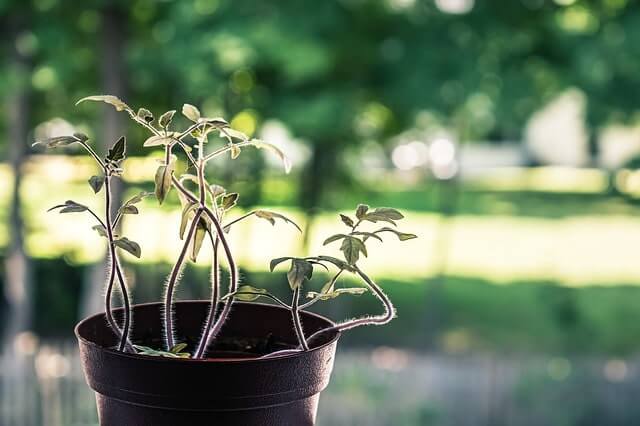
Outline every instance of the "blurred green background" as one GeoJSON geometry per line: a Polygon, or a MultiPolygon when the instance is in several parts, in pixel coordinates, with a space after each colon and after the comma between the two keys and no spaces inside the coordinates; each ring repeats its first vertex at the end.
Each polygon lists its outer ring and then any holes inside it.
{"type": "MultiPolygon", "coordinates": [[[[35,138],[79,131],[87,133],[101,153],[124,133],[130,148],[120,198],[151,188],[156,162],[141,146],[147,134],[106,105],[74,103],[91,94],[116,94],[133,107],[148,107],[157,116],[186,102],[199,106],[205,116],[225,116],[234,128],[276,144],[289,154],[295,167],[285,176],[276,160],[261,151],[244,150],[238,160],[215,162],[208,171],[213,180],[241,194],[239,212],[259,206],[287,213],[303,225],[304,237],[285,225],[274,228],[264,221],[247,222],[231,234],[245,282],[285,292],[283,273],[267,273],[269,259],[294,254],[336,253],[332,247],[321,247],[324,237],[341,230],[336,213],[353,211],[358,202],[398,208],[407,216],[399,229],[418,234],[418,240],[373,247],[362,265],[385,287],[397,305],[399,316],[390,326],[356,330],[343,337],[344,364],[340,364],[326,400],[347,407],[340,413],[320,411],[323,424],[617,425],[640,423],[632,402],[610,405],[610,395],[640,387],[634,360],[640,349],[640,269],[637,262],[640,141],[640,3],[623,0],[355,0],[254,2],[241,0],[129,1],[0,0],[2,118],[0,125],[0,311],[6,363],[22,356],[33,361],[34,417],[26,417],[14,403],[0,404],[0,424],[41,424],[52,409],[48,424],[85,424],[96,420],[73,417],[80,410],[47,401],[49,379],[74,381],[73,350],[64,351],[76,320],[101,308],[104,241],[92,231],[89,217],[48,214],[46,209],[69,198],[94,206],[101,205],[85,181],[96,169],[79,150],[45,153],[30,146],[35,138]],[[457,401],[467,385],[435,382],[424,389],[431,361],[443,372],[470,371],[492,384],[486,404],[467,408],[476,422],[452,415],[446,402],[457,401]],[[373,406],[398,407],[395,386],[412,379],[421,398],[402,406],[403,415],[382,409],[371,417],[373,406]],[[563,398],[586,387],[592,392],[574,405],[563,398]],[[546,409],[552,390],[563,403],[546,409]],[[401,376],[417,369],[426,376],[401,376]],[[368,361],[368,372],[356,367],[368,361]]],[[[179,203],[174,192],[162,207],[146,199],[140,216],[127,216],[122,232],[142,245],[143,258],[124,257],[136,302],[157,300],[178,248],[179,203]]],[[[208,297],[208,258],[204,256],[186,271],[178,297],[208,297]]],[[[336,319],[378,309],[375,301],[365,296],[338,300],[317,310],[336,319]]],[[[4,378],[4,390],[22,379],[4,378]]]]}

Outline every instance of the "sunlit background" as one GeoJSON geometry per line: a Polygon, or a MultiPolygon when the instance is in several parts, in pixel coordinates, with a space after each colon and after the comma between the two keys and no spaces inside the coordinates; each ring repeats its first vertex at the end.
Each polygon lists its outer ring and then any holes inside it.
{"type": "MultiPolygon", "coordinates": [[[[101,310],[105,247],[89,216],[46,213],[47,208],[69,199],[99,208],[102,204],[85,181],[98,170],[82,152],[73,148],[46,153],[30,146],[36,138],[83,131],[102,153],[122,134],[128,135],[129,152],[119,199],[150,189],[159,153],[141,147],[147,135],[105,104],[73,104],[85,95],[116,94],[134,108],[145,106],[157,116],[186,102],[198,105],[205,116],[226,116],[233,127],[285,149],[295,166],[288,176],[270,153],[245,149],[236,161],[215,161],[207,171],[212,180],[241,194],[236,215],[261,206],[294,218],[306,232],[257,220],[244,222],[230,234],[244,282],[285,294],[284,274],[267,272],[269,259],[288,255],[339,254],[333,246],[321,247],[324,237],[343,230],[336,214],[352,212],[358,203],[399,208],[406,216],[399,229],[419,235],[418,240],[372,242],[362,265],[388,292],[398,307],[398,317],[390,326],[355,330],[342,338],[332,382],[321,398],[318,425],[526,426],[531,425],[601,426],[640,424],[636,395],[640,390],[640,266],[637,261],[640,242],[640,113],[640,4],[626,0],[305,0],[266,2],[238,0],[118,1],[5,0],[0,2],[2,119],[0,126],[0,310],[3,353],[0,357],[0,425],[97,425],[93,397],[81,375],[71,329],[81,317],[101,310]]],[[[123,254],[136,303],[157,300],[177,252],[180,205],[174,192],[162,207],[149,198],[140,205],[141,214],[127,216],[121,233],[142,245],[142,259],[123,254]]],[[[178,293],[180,298],[207,297],[209,260],[204,250],[197,264],[188,267],[178,293]]],[[[336,319],[380,309],[372,296],[347,296],[317,309],[336,319]]]]}

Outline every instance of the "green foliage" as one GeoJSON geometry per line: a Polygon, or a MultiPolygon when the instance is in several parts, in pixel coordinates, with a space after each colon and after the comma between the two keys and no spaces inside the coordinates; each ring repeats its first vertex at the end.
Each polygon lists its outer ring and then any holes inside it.
{"type": "Polygon", "coordinates": [[[133,345],[139,354],[143,355],[160,357],[175,358],[191,358],[191,354],[183,351],[186,349],[187,345],[186,343],[179,343],[172,347],[169,351],[165,351],[154,349],[150,347],[139,345],[133,345]]]}
{"type": "Polygon", "coordinates": [[[121,237],[113,241],[116,246],[128,252],[138,258],[142,257],[141,256],[141,248],[139,244],[133,241],[132,241],[125,237],[121,237]]]}

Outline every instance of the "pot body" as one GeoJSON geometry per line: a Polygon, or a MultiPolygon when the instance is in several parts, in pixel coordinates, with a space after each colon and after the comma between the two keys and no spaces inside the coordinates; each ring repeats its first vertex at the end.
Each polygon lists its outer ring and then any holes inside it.
{"type": "MultiPolygon", "coordinates": [[[[114,333],[109,329],[104,313],[82,320],[76,328],[83,370],[88,384],[95,391],[100,422],[101,426],[169,426],[228,425],[301,426],[314,425],[320,392],[327,386],[333,366],[338,333],[328,334],[309,351],[266,359],[245,357],[223,358],[211,358],[200,360],[156,357],[122,353],[112,349],[117,344],[114,333]]],[[[295,345],[296,339],[289,310],[277,306],[235,302],[221,335],[239,338],[253,338],[274,335],[284,342],[295,345]]],[[[209,308],[207,301],[185,301],[175,303],[175,316],[177,341],[182,341],[181,336],[198,339],[209,308]]],[[[162,336],[162,303],[133,306],[134,325],[133,342],[157,340],[162,336]]],[[[307,335],[332,325],[331,321],[310,313],[301,313],[303,326],[307,335]]],[[[116,317],[121,317],[122,311],[115,310],[116,317]]]]}

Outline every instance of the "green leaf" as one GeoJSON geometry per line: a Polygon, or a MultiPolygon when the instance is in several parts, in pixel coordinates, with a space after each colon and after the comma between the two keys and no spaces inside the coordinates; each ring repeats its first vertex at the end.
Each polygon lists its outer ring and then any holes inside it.
{"type": "Polygon", "coordinates": [[[346,260],[348,264],[353,265],[358,261],[360,253],[364,254],[365,258],[367,255],[366,247],[361,240],[355,237],[351,236],[347,236],[343,240],[340,249],[343,253],[346,260]]]}
{"type": "Polygon", "coordinates": [[[141,257],[141,249],[139,244],[125,237],[118,238],[112,242],[118,247],[122,249],[139,258],[141,257]]]}
{"type": "Polygon", "coordinates": [[[161,205],[171,188],[172,177],[175,170],[175,166],[176,160],[175,156],[170,159],[169,164],[159,166],[156,172],[155,179],[155,195],[161,205]]]}
{"type": "Polygon", "coordinates": [[[197,257],[202,246],[207,230],[207,226],[206,221],[201,217],[196,227],[195,233],[192,240],[191,245],[190,258],[192,262],[197,262],[197,257]]]}
{"type": "Polygon", "coordinates": [[[106,159],[107,161],[112,163],[116,163],[124,159],[126,154],[126,140],[124,136],[121,136],[118,140],[112,147],[108,152],[106,159]]]}
{"type": "Polygon", "coordinates": [[[79,140],[81,142],[85,142],[89,140],[89,138],[86,134],[79,132],[77,132],[72,135],[79,140]]]}
{"type": "Polygon", "coordinates": [[[276,266],[288,260],[294,259],[291,257],[282,257],[280,258],[272,259],[270,262],[270,270],[272,273],[276,266]]]}
{"type": "Polygon", "coordinates": [[[162,357],[173,358],[190,358],[191,356],[189,353],[180,351],[185,348],[173,352],[173,350],[183,344],[177,344],[169,351],[157,350],[146,346],[138,345],[133,345],[136,350],[138,354],[150,356],[162,357]]]}
{"type": "Polygon", "coordinates": [[[281,149],[276,146],[272,144],[259,139],[253,139],[248,142],[252,145],[260,149],[266,149],[272,152],[278,156],[282,162],[286,173],[288,174],[290,171],[292,166],[291,162],[281,149]]]}
{"type": "Polygon", "coordinates": [[[350,235],[354,235],[363,236],[363,242],[367,240],[369,238],[374,238],[382,242],[382,238],[374,233],[370,232],[360,231],[354,231],[356,232],[351,232],[350,235]]]}
{"type": "Polygon", "coordinates": [[[233,139],[237,139],[242,141],[246,141],[250,139],[249,138],[246,134],[242,132],[229,127],[230,128],[225,128],[223,131],[221,128],[220,132],[221,136],[227,138],[231,144],[232,140],[233,139]]]}
{"type": "Polygon", "coordinates": [[[184,237],[184,235],[189,220],[193,218],[195,214],[194,211],[199,205],[196,203],[187,203],[183,209],[181,219],[179,234],[181,241],[184,237]]]}
{"type": "Polygon", "coordinates": [[[104,237],[108,237],[107,231],[105,227],[102,225],[96,225],[92,226],[92,229],[96,231],[100,236],[104,237]]]}
{"type": "Polygon", "coordinates": [[[125,202],[125,205],[131,205],[136,204],[140,202],[145,198],[154,194],[153,192],[143,191],[141,191],[136,195],[125,202]]]}
{"type": "Polygon", "coordinates": [[[91,96],[83,98],[76,102],[76,106],[77,105],[85,101],[95,101],[104,102],[109,104],[115,107],[117,111],[121,111],[125,110],[133,113],[133,110],[125,103],[121,100],[115,96],[109,95],[97,95],[95,96],[91,96]]]}
{"type": "Polygon", "coordinates": [[[328,237],[323,243],[323,245],[326,245],[332,242],[345,238],[349,237],[348,236],[344,234],[335,234],[335,235],[328,237]]]}
{"type": "Polygon", "coordinates": [[[239,195],[238,193],[230,193],[222,196],[221,201],[221,206],[224,210],[228,210],[235,206],[237,202],[239,195]]]}
{"type": "Polygon", "coordinates": [[[77,136],[82,134],[75,134],[71,136],[61,136],[53,137],[37,140],[31,146],[43,145],[47,148],[54,148],[58,147],[67,146],[73,143],[83,142],[89,139],[86,135],[82,135],[87,139],[83,139],[77,136]]]}
{"type": "Polygon", "coordinates": [[[369,208],[369,206],[365,204],[359,204],[357,207],[356,212],[356,216],[358,220],[363,219],[364,216],[367,212],[369,208]]]}
{"type": "Polygon", "coordinates": [[[89,184],[93,190],[96,194],[100,191],[105,181],[105,177],[103,176],[92,176],[88,181],[89,184]]]}
{"type": "Polygon", "coordinates": [[[310,280],[312,276],[313,272],[313,265],[309,262],[303,259],[294,258],[291,262],[291,267],[287,274],[287,278],[291,289],[294,290],[300,287],[305,279],[310,280]]]}
{"type": "Polygon", "coordinates": [[[200,112],[197,107],[194,106],[190,104],[184,104],[182,108],[182,114],[190,120],[197,123],[201,116],[200,112]]]}
{"type": "Polygon", "coordinates": [[[87,206],[77,203],[71,200],[67,200],[64,204],[54,206],[46,211],[51,211],[55,209],[61,208],[60,213],[64,213],[83,212],[89,210],[87,206]]]}
{"type": "Polygon", "coordinates": [[[273,225],[276,223],[275,218],[279,218],[287,223],[291,223],[294,226],[301,232],[302,232],[301,228],[293,221],[285,216],[281,214],[274,212],[263,210],[256,210],[255,213],[256,217],[264,219],[268,221],[273,225]]]}
{"type": "Polygon", "coordinates": [[[243,301],[254,301],[264,295],[265,295],[270,293],[265,289],[256,288],[248,285],[241,285],[235,293],[234,297],[238,300],[243,301]]]}
{"type": "Polygon", "coordinates": [[[140,108],[137,113],[137,117],[145,121],[145,122],[149,123],[153,122],[154,118],[153,114],[148,110],[144,108],[140,108]]]}
{"type": "Polygon", "coordinates": [[[124,205],[118,210],[123,214],[139,214],[139,211],[137,207],[133,205],[124,205]]]}
{"type": "Polygon", "coordinates": [[[347,226],[352,228],[354,226],[354,222],[350,217],[343,214],[340,214],[340,217],[343,223],[347,226]]]}
{"type": "Polygon", "coordinates": [[[334,257],[322,255],[314,258],[320,261],[332,263],[333,264],[340,269],[344,269],[349,271],[353,271],[353,268],[343,260],[334,257]]]}
{"type": "Polygon", "coordinates": [[[170,353],[177,354],[181,352],[188,346],[187,343],[179,343],[175,345],[170,349],[170,353]]]}
{"type": "Polygon", "coordinates": [[[225,193],[226,191],[227,190],[223,187],[219,185],[215,184],[210,184],[207,188],[212,198],[216,199],[215,198],[225,193]]]}
{"type": "Polygon", "coordinates": [[[340,296],[344,294],[361,295],[367,292],[367,289],[362,287],[355,288],[341,288],[326,292],[319,292],[321,293],[311,291],[307,293],[307,298],[317,298],[320,300],[326,300],[333,299],[340,296]]]}
{"type": "Polygon", "coordinates": [[[241,152],[241,150],[237,145],[233,144],[232,143],[230,147],[231,147],[230,151],[231,155],[231,159],[237,159],[241,152]]]}
{"type": "Polygon", "coordinates": [[[169,136],[150,136],[143,144],[144,147],[163,146],[169,145],[175,140],[173,137],[169,136]]]}
{"type": "Polygon", "coordinates": [[[362,220],[366,220],[372,222],[384,221],[393,224],[394,226],[396,225],[395,221],[405,218],[398,210],[391,208],[381,207],[383,208],[377,208],[373,211],[367,213],[363,215],[362,220]]]}
{"type": "Polygon", "coordinates": [[[417,235],[409,233],[405,233],[401,232],[389,227],[385,227],[375,231],[375,233],[386,232],[391,232],[395,234],[399,239],[400,241],[404,241],[413,239],[417,238],[417,235]]]}
{"type": "Polygon", "coordinates": [[[176,112],[175,110],[171,110],[162,114],[159,119],[158,122],[161,127],[166,129],[172,121],[173,117],[176,112]]]}

